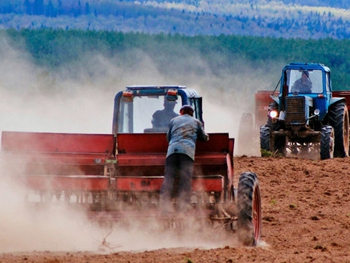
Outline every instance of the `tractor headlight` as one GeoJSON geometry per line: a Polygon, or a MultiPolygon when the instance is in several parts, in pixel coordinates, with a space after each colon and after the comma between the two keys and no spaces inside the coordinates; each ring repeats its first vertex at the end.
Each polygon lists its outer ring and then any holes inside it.
{"type": "Polygon", "coordinates": [[[274,110],[271,110],[269,114],[271,118],[276,118],[278,115],[278,111],[274,110]]]}
{"type": "Polygon", "coordinates": [[[319,109],[315,109],[314,111],[314,115],[319,116],[320,114],[320,110],[319,109]]]}

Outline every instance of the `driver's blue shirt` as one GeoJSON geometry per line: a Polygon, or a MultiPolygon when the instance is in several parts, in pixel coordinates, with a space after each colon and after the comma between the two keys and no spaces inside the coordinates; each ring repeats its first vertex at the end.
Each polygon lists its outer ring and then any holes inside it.
{"type": "Polygon", "coordinates": [[[170,121],[169,128],[167,134],[167,139],[169,143],[168,149],[166,157],[174,153],[184,154],[189,156],[193,161],[195,158],[196,139],[204,141],[209,140],[209,135],[204,131],[202,123],[198,120],[188,114],[184,114],[174,118],[170,121]]]}

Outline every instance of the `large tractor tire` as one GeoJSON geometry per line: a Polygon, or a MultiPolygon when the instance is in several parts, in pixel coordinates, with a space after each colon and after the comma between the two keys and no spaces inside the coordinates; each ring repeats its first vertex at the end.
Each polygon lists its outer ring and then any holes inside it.
{"type": "Polygon", "coordinates": [[[270,139],[271,129],[268,125],[264,125],[260,127],[260,149],[263,150],[267,151],[271,151],[270,146],[270,139]]]}
{"type": "Polygon", "coordinates": [[[262,219],[261,210],[261,200],[259,184],[256,174],[250,172],[246,172],[240,175],[238,186],[237,205],[238,212],[237,225],[237,229],[238,239],[243,245],[248,246],[253,246],[257,245],[260,240],[261,236],[262,219]]]}
{"type": "Polygon", "coordinates": [[[320,151],[320,159],[323,160],[333,158],[334,154],[334,131],[332,126],[327,125],[322,127],[321,132],[320,151]]]}
{"type": "Polygon", "coordinates": [[[349,157],[349,116],[348,109],[345,102],[340,102],[331,106],[329,110],[329,123],[334,129],[334,157],[349,157]]]}
{"type": "Polygon", "coordinates": [[[275,131],[279,131],[280,127],[278,123],[273,125],[272,130],[268,125],[264,125],[260,127],[260,144],[261,154],[263,157],[263,150],[273,152],[278,154],[282,154],[284,157],[286,154],[286,137],[284,136],[276,137],[274,140],[273,148],[272,150],[271,141],[271,130],[275,131]]]}

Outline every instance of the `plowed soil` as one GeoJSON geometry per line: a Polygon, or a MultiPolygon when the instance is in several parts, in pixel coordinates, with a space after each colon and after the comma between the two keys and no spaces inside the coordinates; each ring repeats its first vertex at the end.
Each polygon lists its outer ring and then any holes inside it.
{"type": "MultiPolygon", "coordinates": [[[[166,242],[161,239],[151,248],[142,249],[142,245],[136,250],[114,244],[112,239],[100,242],[103,249],[94,251],[74,249],[67,251],[49,250],[23,251],[19,248],[16,252],[7,252],[0,254],[0,262],[44,262],[48,263],[69,262],[135,262],[146,263],[165,262],[169,263],[192,262],[216,262],[220,263],[237,262],[337,262],[350,262],[350,158],[326,160],[322,161],[292,158],[274,158],[246,157],[235,157],[235,169],[236,181],[240,173],[247,171],[255,172],[258,176],[262,198],[262,213],[263,217],[262,234],[262,240],[257,247],[244,247],[228,240],[209,247],[197,246],[196,241],[188,237],[185,242],[165,246],[166,242]]],[[[132,242],[148,242],[147,238],[143,239],[136,235],[134,239],[130,232],[132,242]]],[[[37,237],[31,236],[32,241],[37,237]]]]}

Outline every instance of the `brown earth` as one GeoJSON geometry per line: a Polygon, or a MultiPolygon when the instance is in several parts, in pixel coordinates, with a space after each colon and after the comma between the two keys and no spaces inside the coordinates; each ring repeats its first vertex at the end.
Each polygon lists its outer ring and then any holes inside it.
{"type": "Polygon", "coordinates": [[[55,252],[51,251],[37,252],[4,253],[0,255],[0,262],[43,262],[47,263],[70,262],[138,262],[146,263],[165,262],[169,263],[192,262],[198,263],[203,262],[283,262],[350,262],[350,158],[319,161],[291,158],[235,157],[235,174],[238,175],[245,171],[252,171],[258,175],[262,199],[263,228],[262,241],[257,247],[244,247],[230,244],[208,249],[198,248],[162,248],[161,243],[156,250],[129,252],[108,250],[104,253],[84,252],[55,252]]]}

